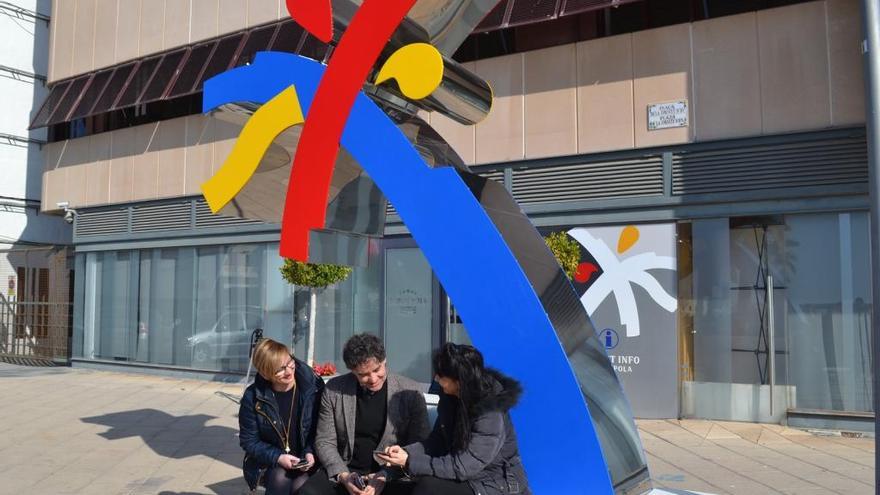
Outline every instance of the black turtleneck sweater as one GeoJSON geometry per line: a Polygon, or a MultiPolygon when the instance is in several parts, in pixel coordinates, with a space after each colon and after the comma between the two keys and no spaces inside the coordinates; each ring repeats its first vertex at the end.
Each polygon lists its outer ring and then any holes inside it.
{"type": "Polygon", "coordinates": [[[358,385],[356,414],[354,447],[349,467],[353,471],[365,474],[378,471],[379,467],[373,457],[373,452],[378,446],[385,429],[387,406],[387,379],[382,388],[376,392],[370,392],[358,385]]]}

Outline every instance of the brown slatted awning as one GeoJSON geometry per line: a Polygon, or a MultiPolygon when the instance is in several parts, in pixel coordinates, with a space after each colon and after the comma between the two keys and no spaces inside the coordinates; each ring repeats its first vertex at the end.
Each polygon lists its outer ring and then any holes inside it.
{"type": "Polygon", "coordinates": [[[29,129],[38,128],[161,100],[184,96],[200,92],[204,81],[230,68],[250,63],[258,51],[270,50],[297,53],[322,61],[329,47],[307,33],[292,20],[288,20],[258,27],[128,62],[54,83],[50,88],[48,96],[30,124],[29,129]]]}
{"type": "Polygon", "coordinates": [[[641,0],[503,0],[492,10],[476,28],[474,32],[484,32],[555,19],[564,16],[577,14],[593,10],[598,10],[635,2],[641,0]]]}
{"type": "MultiPolygon", "coordinates": [[[[55,83],[51,86],[49,94],[28,128],[38,128],[161,100],[180,97],[200,92],[204,81],[230,68],[250,63],[257,51],[269,50],[296,53],[320,61],[326,57],[329,47],[306,32],[291,18],[157,54],[55,83]]],[[[564,16],[635,2],[640,0],[501,0],[474,31],[484,32],[554,19],[564,16]]]]}

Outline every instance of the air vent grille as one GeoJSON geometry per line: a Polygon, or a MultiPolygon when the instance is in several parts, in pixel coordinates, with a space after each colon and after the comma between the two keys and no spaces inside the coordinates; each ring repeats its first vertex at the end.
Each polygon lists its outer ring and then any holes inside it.
{"type": "Polygon", "coordinates": [[[127,209],[117,209],[119,210],[89,211],[80,211],[76,216],[75,234],[80,237],[89,236],[96,236],[124,234],[128,231],[128,213],[127,209]]]}
{"type": "Polygon", "coordinates": [[[208,228],[217,228],[235,225],[248,225],[261,224],[266,223],[259,220],[245,219],[230,216],[218,215],[213,214],[204,200],[197,200],[195,204],[195,226],[197,229],[208,228]]]}
{"type": "Polygon", "coordinates": [[[663,195],[662,156],[652,156],[638,159],[537,168],[525,170],[514,170],[513,175],[513,196],[521,204],[548,203],[568,201],[629,197],[663,195]]]}
{"type": "Polygon", "coordinates": [[[827,186],[865,183],[868,179],[867,148],[864,137],[854,137],[797,142],[793,143],[678,153],[673,156],[672,179],[672,191],[674,195],[682,195],[793,188],[808,186],[827,186]]]}
{"type": "Polygon", "coordinates": [[[136,206],[132,208],[132,224],[131,229],[133,233],[162,231],[185,230],[191,229],[191,203],[188,201],[163,204],[136,206]]]}

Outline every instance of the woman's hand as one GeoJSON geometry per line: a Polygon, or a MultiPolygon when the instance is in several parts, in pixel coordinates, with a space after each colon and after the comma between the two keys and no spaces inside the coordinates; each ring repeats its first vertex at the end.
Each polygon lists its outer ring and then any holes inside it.
{"type": "Polygon", "coordinates": [[[313,467],[315,463],[315,459],[313,454],[309,453],[307,453],[304,458],[308,463],[308,464],[300,468],[298,468],[298,470],[303,471],[307,471],[313,467]]]}
{"type": "Polygon", "coordinates": [[[300,462],[299,458],[292,455],[286,454],[281,454],[277,460],[277,464],[283,468],[288,470],[292,469],[294,465],[300,462]]]}
{"type": "Polygon", "coordinates": [[[367,478],[368,480],[368,487],[366,492],[365,490],[365,495],[380,495],[385,487],[386,480],[386,476],[383,472],[371,473],[367,478]]]}
{"type": "Polygon", "coordinates": [[[385,462],[385,466],[391,466],[404,467],[408,458],[408,453],[403,448],[398,445],[394,445],[386,448],[384,454],[379,455],[385,462]]]}

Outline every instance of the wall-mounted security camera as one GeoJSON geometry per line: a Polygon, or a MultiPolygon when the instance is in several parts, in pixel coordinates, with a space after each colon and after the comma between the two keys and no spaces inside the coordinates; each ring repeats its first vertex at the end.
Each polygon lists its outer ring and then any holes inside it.
{"type": "Polygon", "coordinates": [[[69,224],[73,224],[75,217],[77,214],[76,210],[69,207],[69,202],[64,201],[62,202],[57,202],[56,204],[59,209],[64,209],[64,214],[63,218],[65,222],[69,224]]]}

